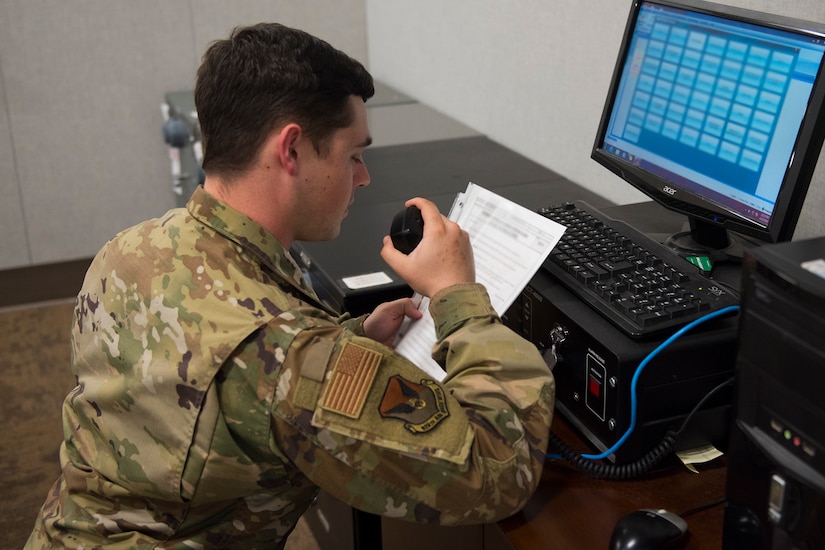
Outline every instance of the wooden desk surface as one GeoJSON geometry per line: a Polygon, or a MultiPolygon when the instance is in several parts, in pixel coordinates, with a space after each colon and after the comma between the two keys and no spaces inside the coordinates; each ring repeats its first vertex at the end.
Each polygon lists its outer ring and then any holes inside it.
{"type": "MultiPolygon", "coordinates": [[[[583,550],[595,549],[606,550],[615,523],[624,515],[641,508],[664,508],[683,516],[688,524],[689,535],[681,548],[688,550],[715,550],[721,547],[723,514],[723,505],[720,503],[708,509],[685,515],[685,513],[705,505],[721,501],[725,494],[725,461],[723,457],[701,467],[698,474],[690,472],[675,459],[635,481],[611,481],[595,479],[582,474],[565,461],[548,461],[545,465],[542,481],[537,491],[522,511],[498,524],[515,550],[545,548],[583,550]]],[[[580,452],[593,452],[581,445],[581,439],[557,413],[552,430],[566,443],[580,452]]]]}

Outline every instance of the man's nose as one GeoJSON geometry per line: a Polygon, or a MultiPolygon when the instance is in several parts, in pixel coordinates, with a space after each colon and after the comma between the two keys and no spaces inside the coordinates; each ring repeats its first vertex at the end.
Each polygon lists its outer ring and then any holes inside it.
{"type": "Polygon", "coordinates": [[[355,181],[355,187],[367,187],[370,183],[370,176],[367,168],[365,164],[361,164],[361,170],[356,174],[355,181]]]}

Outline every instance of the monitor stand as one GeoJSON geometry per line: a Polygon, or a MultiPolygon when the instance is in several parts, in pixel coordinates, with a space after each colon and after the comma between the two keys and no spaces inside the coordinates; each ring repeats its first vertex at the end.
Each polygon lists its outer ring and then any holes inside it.
{"type": "Polygon", "coordinates": [[[739,235],[730,233],[724,229],[688,216],[689,230],[671,234],[663,242],[678,255],[690,261],[705,271],[709,271],[715,266],[722,263],[730,263],[741,264],[744,248],[758,244],[739,235]]]}

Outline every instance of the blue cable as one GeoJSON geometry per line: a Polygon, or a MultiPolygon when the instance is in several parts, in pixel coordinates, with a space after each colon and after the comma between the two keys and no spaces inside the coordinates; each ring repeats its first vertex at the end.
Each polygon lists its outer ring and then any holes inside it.
{"type": "MultiPolygon", "coordinates": [[[[591,460],[599,460],[604,459],[615,453],[628,438],[636,427],[637,411],[637,386],[640,375],[649,362],[673,342],[698,325],[714,318],[738,311],[740,306],[729,306],[710,313],[691,322],[681,328],[649,353],[639,364],[631,380],[631,420],[628,428],[612,447],[599,454],[582,454],[580,457],[591,460]]],[[[548,454],[546,458],[555,459],[562,459],[561,455],[548,454]]]]}

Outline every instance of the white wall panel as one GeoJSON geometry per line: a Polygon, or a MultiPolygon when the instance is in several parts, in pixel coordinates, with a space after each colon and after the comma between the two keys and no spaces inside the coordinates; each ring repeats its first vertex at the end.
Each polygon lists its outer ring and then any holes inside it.
{"type": "Polygon", "coordinates": [[[316,0],[300,2],[262,0],[226,1],[106,0],[6,0],[0,4],[0,80],[4,85],[0,108],[0,189],[4,194],[0,229],[24,228],[26,233],[10,232],[11,244],[0,247],[0,269],[90,257],[116,232],[143,219],[160,215],[174,205],[167,149],[162,140],[160,106],[166,92],[192,88],[196,69],[207,43],[226,36],[233,26],[264,21],[279,21],[311,31],[364,62],[366,55],[364,0],[316,0]]]}
{"type": "MultiPolygon", "coordinates": [[[[448,3],[437,0],[367,0],[370,69],[377,78],[617,203],[643,201],[645,197],[589,158],[630,5],[629,0],[591,0],[579,2],[536,0],[452,0],[448,3]]],[[[729,4],[825,23],[825,3],[820,0],[730,0],[729,4]]],[[[825,207],[825,163],[820,162],[800,223],[799,235],[825,234],[821,213],[825,207]]]]}

